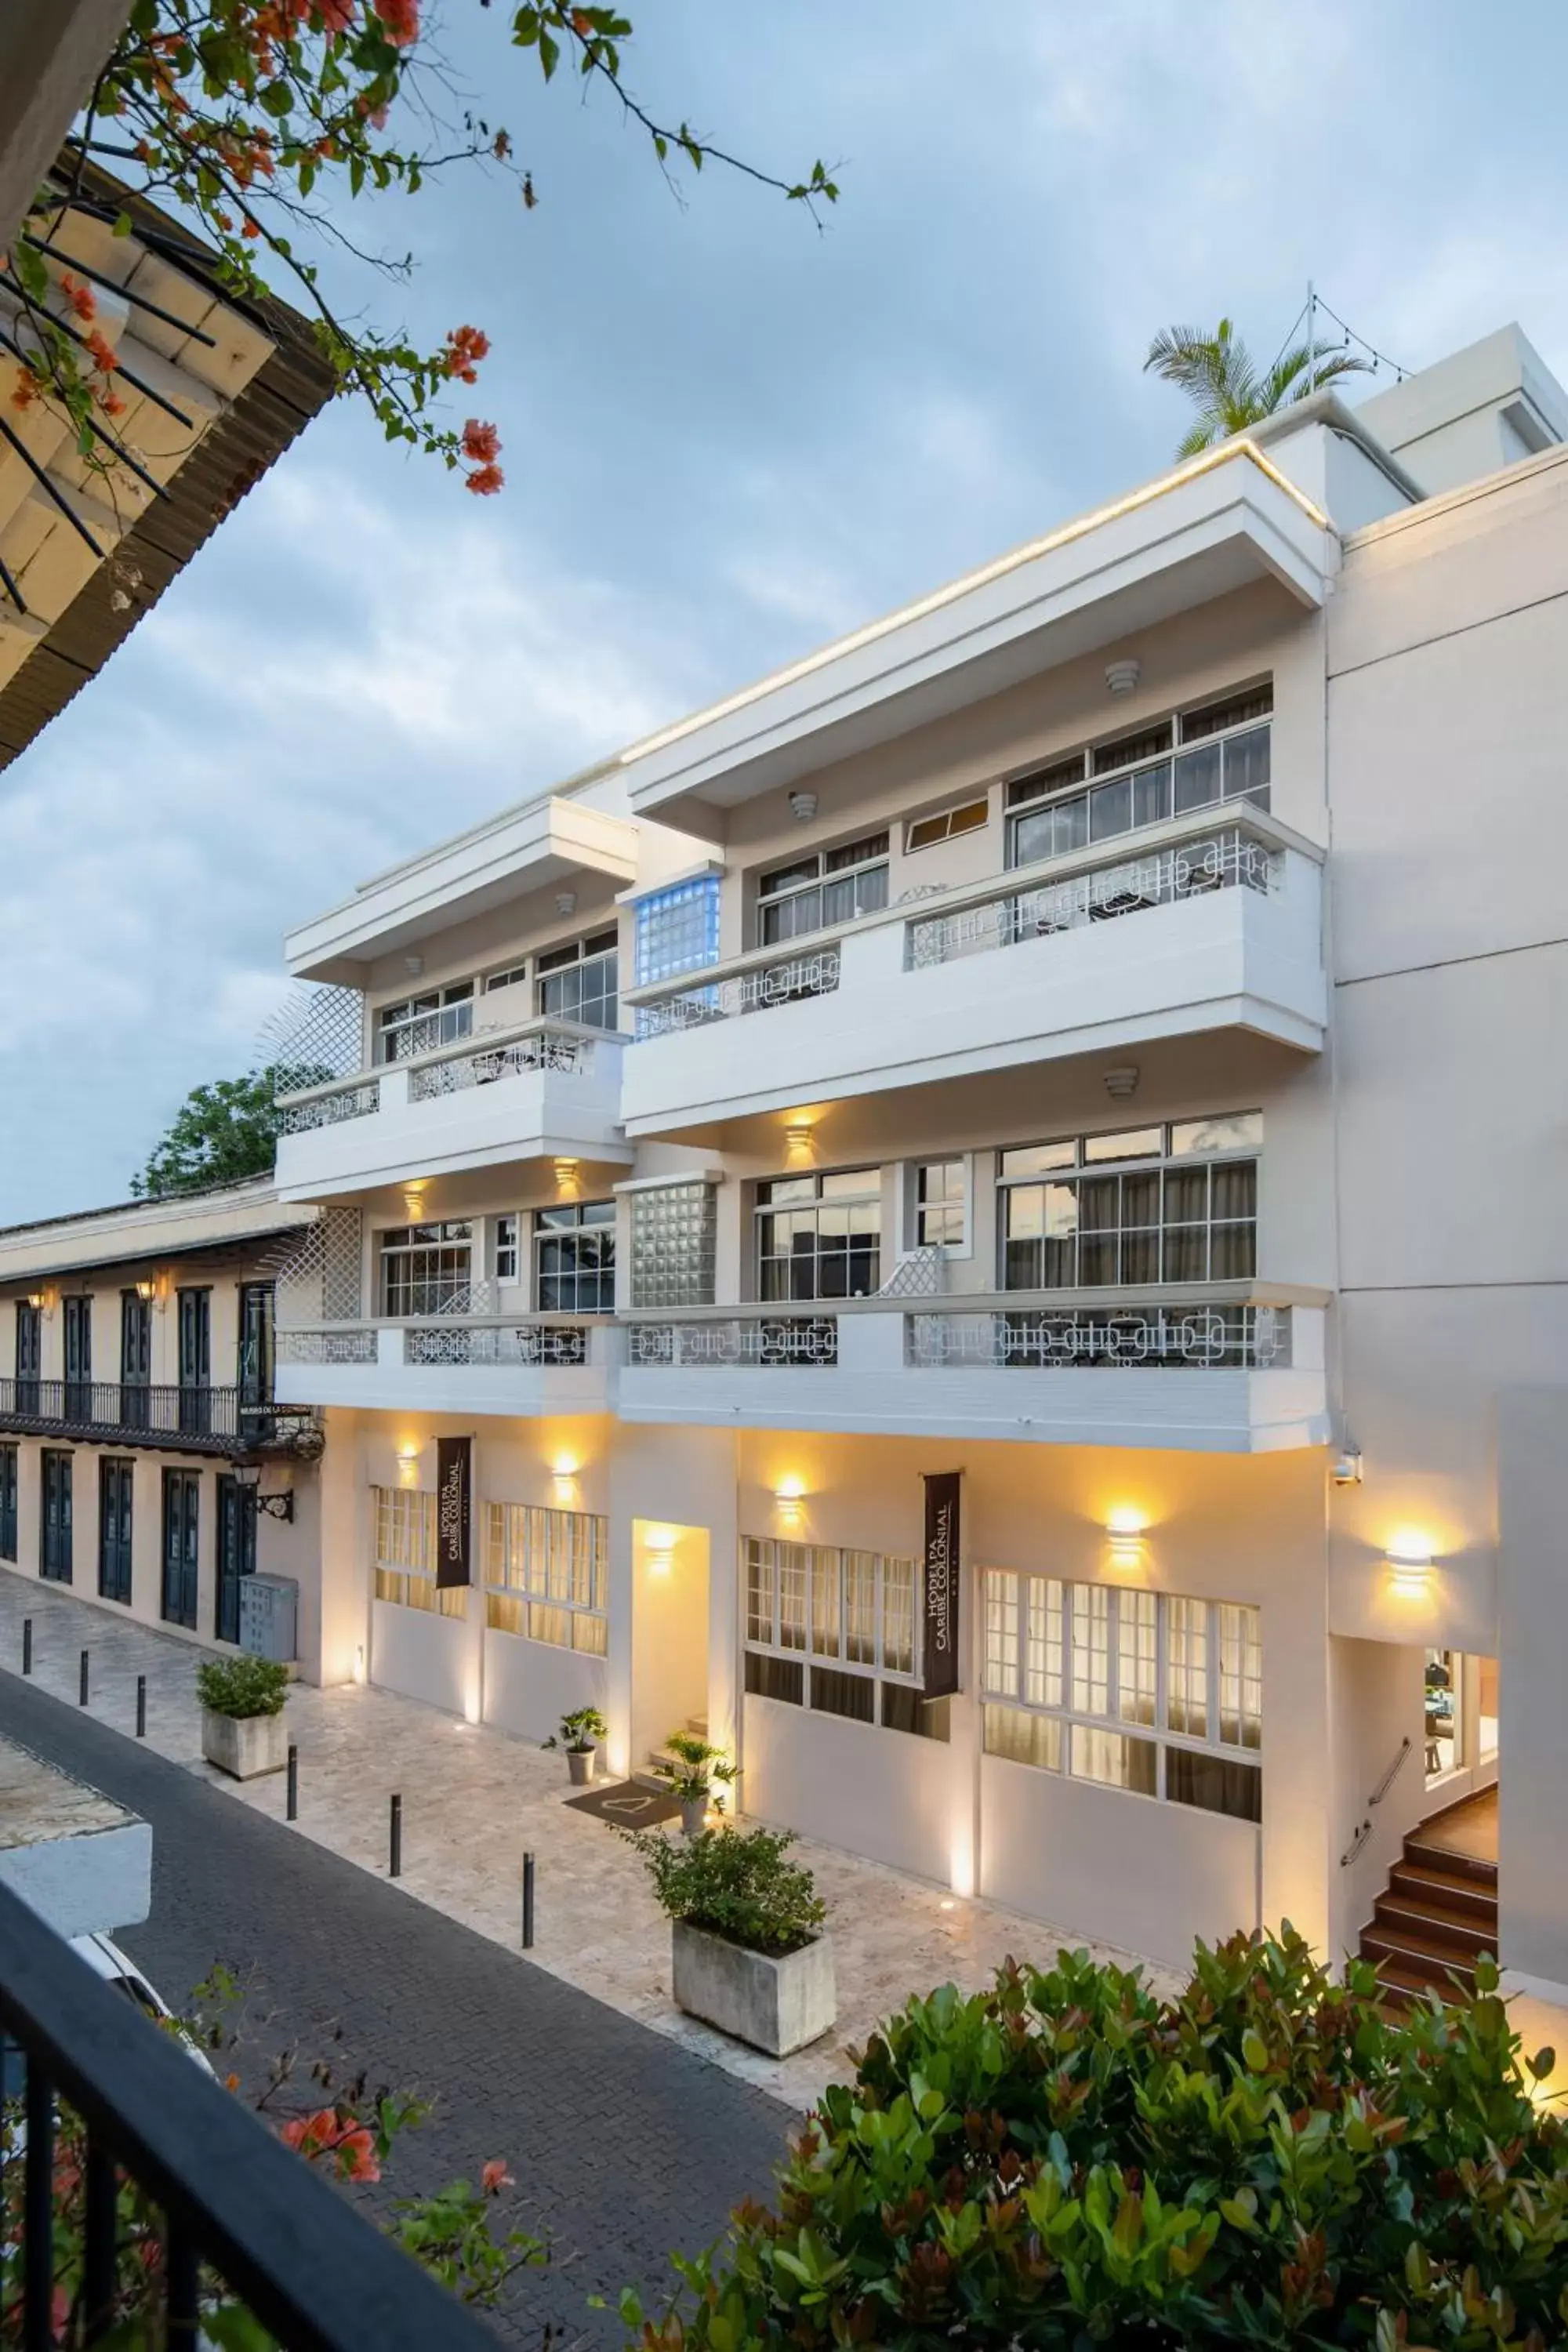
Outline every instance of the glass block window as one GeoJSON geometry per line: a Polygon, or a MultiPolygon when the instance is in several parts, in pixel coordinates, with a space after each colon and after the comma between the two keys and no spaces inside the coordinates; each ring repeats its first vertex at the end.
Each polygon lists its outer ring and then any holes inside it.
{"type": "Polygon", "coordinates": [[[717,1187],[700,1181],[655,1187],[631,1192],[632,1307],[644,1310],[713,1304],[715,1299],[717,1187]]]}
{"type": "Polygon", "coordinates": [[[986,1752],[1041,1769],[1257,1822],[1261,1819],[1261,1624],[1257,1607],[999,1570],[984,1570],[984,1732],[986,1752]]]}
{"type": "Polygon", "coordinates": [[[720,877],[708,875],[679,882],[639,899],[635,909],[635,964],[637,986],[646,987],[719,961],[720,877]]]}
{"type": "Polygon", "coordinates": [[[602,1515],[492,1502],[486,1505],[486,1552],[487,1622],[491,1629],[515,1633],[548,1645],[603,1657],[607,1646],[606,1591],[608,1522],[602,1515]]]}

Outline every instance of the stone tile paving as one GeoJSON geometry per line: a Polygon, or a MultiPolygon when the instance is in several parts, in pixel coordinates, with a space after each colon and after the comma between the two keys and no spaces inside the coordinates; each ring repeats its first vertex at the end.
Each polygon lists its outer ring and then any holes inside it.
{"type": "MultiPolygon", "coordinates": [[[[500,1944],[520,1946],[521,1854],[537,1855],[536,1964],[630,2018],[801,2109],[847,2069],[847,2051],[907,1995],[950,1979],[976,1988],[1008,1954],[1047,1954],[1084,1938],[980,1902],[955,1900],[935,1886],[806,1840],[799,1855],[816,1871],[833,1931],[839,2015],[835,2033],[781,2063],[750,2052],[681,2014],[670,2000],[668,1933],[635,1854],[609,1827],[566,1806],[563,1759],[494,1729],[471,1727],[418,1702],[371,1687],[298,1685],[289,1700],[291,1734],[300,1752],[300,1832],[372,1873],[386,1874],[389,1794],[403,1794],[403,1891],[500,1944]]],[[[34,1618],[35,1679],[42,1689],[74,1701],[80,1648],[91,1649],[90,1715],[129,1732],[133,1727],[136,1675],[147,1675],[149,1745],[267,1816],[284,1818],[283,1776],[238,1785],[202,1764],[195,1671],[203,1651],[12,1570],[0,1571],[0,1670],[19,1669],[23,1616],[34,1618]]],[[[1089,1948],[1126,1964],[1130,1955],[1089,1948]]]]}

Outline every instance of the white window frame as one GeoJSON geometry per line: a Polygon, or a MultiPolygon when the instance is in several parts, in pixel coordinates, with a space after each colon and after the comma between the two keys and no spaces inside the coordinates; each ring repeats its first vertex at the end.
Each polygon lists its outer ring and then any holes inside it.
{"type": "Polygon", "coordinates": [[[982,790],[942,809],[905,820],[903,845],[904,856],[915,856],[955,839],[961,839],[988,827],[991,811],[989,792],[982,790]],[[978,809],[980,814],[976,821],[955,827],[953,820],[978,809]],[[940,832],[928,829],[942,826],[940,832]],[[929,837],[917,839],[923,833],[929,837]]]}
{"type": "Polygon", "coordinates": [[[468,979],[411,992],[406,997],[375,1008],[374,1054],[377,1066],[391,1066],[471,1034],[477,984],[468,979]],[[388,1044],[396,1039],[400,1050],[388,1051],[388,1044]]]}
{"type": "MultiPolygon", "coordinates": [[[[1084,804],[1081,840],[1071,847],[1085,849],[1139,832],[1150,824],[1167,822],[1175,811],[1175,765],[1185,755],[1267,730],[1272,743],[1273,682],[1271,677],[1220,690],[1178,710],[1155,714],[1136,729],[1122,730],[1130,738],[1149,736],[1163,728],[1169,730],[1169,745],[1163,751],[1136,753],[1100,772],[1095,766],[1096,752],[1105,743],[1088,743],[1041,762],[1035,768],[1003,781],[1005,865],[1010,871],[1066,850],[1040,851],[1026,860],[1016,853],[1020,821],[1035,818],[1045,811],[1064,810],[1080,798],[1084,804]],[[1089,802],[1098,788],[1132,782],[1131,806],[1136,807],[1137,780],[1167,766],[1172,769],[1169,808],[1157,814],[1096,835],[1089,802]],[[1184,735],[1185,723],[1215,707],[1268,694],[1270,709],[1189,740],[1184,735]],[[1036,795],[1022,791],[1036,776],[1054,779],[1036,795]],[[1069,779],[1059,772],[1076,759],[1080,772],[1069,779]]],[[[1226,790],[1224,773],[1226,753],[1221,750],[1221,793],[1215,799],[1194,806],[1221,812],[1242,802],[1267,807],[1269,785],[1232,794],[1226,790]]]]}
{"type": "Polygon", "coordinates": [[[384,1319],[403,1322],[443,1314],[469,1313],[474,1284],[474,1220],[465,1219],[418,1223],[374,1231],[375,1297],[377,1316],[384,1319]],[[409,1265],[416,1258],[431,1259],[460,1253],[466,1263],[464,1271],[452,1270],[449,1279],[444,1272],[409,1276],[420,1286],[420,1296],[427,1302],[433,1296],[437,1304],[394,1305],[389,1295],[389,1275],[395,1265],[409,1265]],[[404,1243],[392,1240],[395,1234],[420,1234],[426,1238],[404,1243]]]}
{"type": "Polygon", "coordinates": [[[550,1647],[603,1659],[607,1653],[608,1520],[604,1515],[563,1510],[557,1507],[490,1499],[484,1506],[484,1580],[487,1628],[550,1647]]]}
{"type": "Polygon", "coordinates": [[[1112,1129],[998,1147],[996,1160],[995,1274],[997,1290],[1026,1296],[1038,1289],[1093,1291],[1110,1287],[1198,1289],[1215,1282],[1256,1280],[1264,1129],[1261,1110],[1219,1112],[1167,1122],[1144,1122],[1124,1130],[1112,1129]],[[1193,1171],[1226,1168],[1246,1163],[1255,1168],[1252,1216],[1215,1217],[1214,1178],[1208,1180],[1202,1220],[1165,1216],[1166,1183],[1193,1171]],[[1079,1191],[1086,1182],[1121,1176],[1150,1177],[1160,1179],[1154,1223],[1089,1230],[1078,1222],[1079,1191]],[[1119,1275],[1101,1282],[1083,1279],[1083,1241],[1111,1238],[1118,1240],[1152,1234],[1160,1272],[1147,1280],[1119,1275]],[[1072,1234],[1009,1235],[1009,1193],[1037,1188],[1071,1189],[1075,1204],[1072,1234]],[[1075,1281],[1013,1285],[1008,1280],[1009,1240],[1030,1241],[1039,1251],[1041,1275],[1047,1272],[1046,1252],[1053,1240],[1073,1240],[1075,1281]],[[1254,1271],[1251,1276],[1212,1274],[1215,1234],[1251,1231],[1254,1271]],[[1205,1235],[1204,1276],[1165,1273],[1167,1240],[1199,1231],[1205,1235]],[[1253,1135],[1207,1149],[1184,1148],[1180,1139],[1212,1123],[1238,1119],[1256,1122],[1253,1135]],[[1031,1172],[1007,1170],[1006,1155],[1031,1150],[1062,1152],[1061,1164],[1031,1172]],[[1131,1139],[1151,1129],[1159,1137],[1159,1149],[1122,1155],[1114,1149],[1120,1134],[1131,1139]]]}
{"type": "Polygon", "coordinates": [[[536,1017],[569,1022],[609,1034],[618,1034],[620,1002],[619,932],[617,924],[611,923],[570,940],[561,940],[535,951],[533,958],[534,1003],[536,1017]],[[582,1019],[581,988],[577,1013],[547,1010],[544,1001],[547,991],[571,972],[584,973],[590,968],[614,965],[612,984],[596,992],[614,1010],[615,1019],[606,1025],[582,1019]]]}
{"type": "Polygon", "coordinates": [[[463,1617],[467,1612],[468,1586],[437,1588],[436,1581],[437,1515],[435,1492],[427,1489],[372,1485],[374,1591],[376,1601],[448,1617],[463,1617]]]}
{"type": "MultiPolygon", "coordinates": [[[[832,1306],[844,1297],[873,1297],[885,1279],[881,1169],[870,1167],[862,1169],[788,1171],[762,1181],[752,1200],[752,1262],[758,1303],[769,1306],[817,1303],[832,1306]],[[792,1270],[797,1262],[792,1257],[763,1250],[764,1219],[811,1211],[817,1218],[818,1246],[811,1261],[815,1276],[822,1265],[820,1213],[824,1207],[862,1209],[871,1204],[877,1210],[875,1242],[877,1281],[864,1292],[828,1293],[818,1289],[797,1297],[792,1286],[782,1298],[766,1297],[764,1266],[777,1265],[792,1270]],[[780,1200],[763,1196],[778,1184],[808,1184],[815,1188],[808,1198],[780,1200]],[[856,1191],[824,1192],[824,1184],[851,1177],[865,1180],[856,1191]]],[[[853,1263],[854,1250],[847,1246],[844,1254],[847,1265],[853,1263]]],[[[847,1242],[866,1238],[850,1233],[847,1242]]]]}
{"type": "Polygon", "coordinates": [[[492,1259],[494,1278],[499,1283],[516,1285],[522,1281],[522,1213],[514,1212],[498,1213],[492,1220],[492,1259]]]}
{"type": "Polygon", "coordinates": [[[532,961],[525,957],[519,962],[486,974],[482,984],[485,992],[526,983],[532,975],[532,961]]]}
{"type": "MultiPolygon", "coordinates": [[[[740,1615],[743,1650],[802,1667],[801,1707],[874,1729],[904,1727],[885,1723],[884,1685],[919,1694],[923,1691],[923,1599],[920,1560],[909,1555],[797,1542],[786,1538],[740,1538],[740,1615]],[[813,1707],[813,1672],[829,1673],[873,1685],[869,1717],[853,1717],[836,1707],[813,1707]],[[908,1665],[889,1663],[890,1570],[901,1571],[898,1580],[909,1594],[908,1665]],[[851,1643],[867,1641],[852,1618],[850,1561],[873,1579],[869,1658],[850,1656],[851,1643]],[[804,1609],[797,1640],[793,1617],[785,1618],[785,1570],[795,1581],[804,1579],[804,1609]],[[752,1608],[753,1571],[764,1576],[769,1600],[765,1631],[753,1631],[759,1622],[752,1608]]],[[[945,1720],[940,1730],[910,1735],[946,1737],[945,1720]]],[[[793,1699],[774,1698],[772,1704],[795,1705],[793,1699]]]]}
{"type": "Polygon", "coordinates": [[[981,1707],[1009,1709],[1060,1726],[1059,1759],[1032,1767],[1115,1787],[1096,1774],[1074,1772],[1074,1744],[1080,1735],[1126,1737],[1155,1747],[1155,1787],[1152,1792],[1122,1788],[1120,1792],[1179,1802],[1167,1795],[1167,1752],[1177,1749],[1262,1770],[1262,1613],[1258,1604],[1153,1591],[1146,1586],[1115,1585],[1053,1577],[1047,1571],[985,1567],[978,1570],[981,1707]],[[1174,1605],[1205,1611],[1205,1733],[1200,1736],[1173,1726],[1172,1716],[1171,1630],[1174,1605]],[[1141,1649],[1135,1637],[1153,1603],[1153,1702],[1149,1717],[1127,1706],[1130,1696],[1142,1706],[1142,1693],[1123,1690],[1123,1667],[1127,1653],[1141,1649]],[[1102,1706],[1085,1705],[1082,1692],[1097,1678],[1098,1645],[1080,1664],[1078,1628],[1081,1615],[1102,1616],[1105,1628],[1102,1706]],[[1226,1739],[1226,1687],[1240,1681],[1252,1699],[1244,1715],[1254,1738],[1226,1739]],[[1227,1629],[1242,1644],[1243,1667],[1239,1675],[1223,1664],[1227,1629]]]}
{"type": "Polygon", "coordinates": [[[906,1246],[911,1250],[928,1246],[940,1248],[947,1257],[959,1258],[973,1255],[973,1157],[966,1152],[951,1152],[910,1161],[907,1168],[906,1246]],[[961,1172],[961,1229],[958,1240],[938,1244],[926,1244],[921,1234],[921,1179],[927,1168],[957,1166],[961,1172]]]}
{"type": "Polygon", "coordinates": [[[800,876],[778,889],[765,889],[766,875],[758,875],[754,924],[757,946],[786,950],[798,940],[821,936],[824,931],[838,929],[866,914],[882,911],[881,907],[862,908],[858,904],[854,914],[816,924],[773,941],[765,938],[767,913],[812,892],[819,895],[831,887],[853,881],[880,870],[889,877],[882,907],[890,899],[891,829],[885,825],[858,839],[883,844],[880,848],[850,864],[829,869],[826,861],[839,849],[857,845],[856,836],[846,843],[826,844],[770,870],[779,874],[793,867],[804,867],[808,858],[815,862],[815,874],[800,876]]]}

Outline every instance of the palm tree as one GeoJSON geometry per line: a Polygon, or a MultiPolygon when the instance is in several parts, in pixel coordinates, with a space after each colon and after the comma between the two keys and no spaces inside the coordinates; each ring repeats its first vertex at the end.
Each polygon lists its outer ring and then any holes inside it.
{"type": "Polygon", "coordinates": [[[1314,352],[1303,342],[1287,351],[1261,375],[1228,319],[1222,319],[1213,334],[1183,326],[1163,330],[1152,341],[1143,367],[1180,388],[1194,403],[1198,415],[1176,450],[1177,460],[1186,459],[1352,373],[1370,372],[1373,362],[1344,349],[1314,352]]]}

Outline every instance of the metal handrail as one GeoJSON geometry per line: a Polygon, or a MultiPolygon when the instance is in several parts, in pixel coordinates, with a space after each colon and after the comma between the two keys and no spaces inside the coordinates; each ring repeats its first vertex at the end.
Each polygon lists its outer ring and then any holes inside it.
{"type": "Polygon", "coordinates": [[[1382,1802],[1405,1762],[1412,1749],[1412,1738],[1407,1735],[1403,1738],[1400,1749],[1368,1800],[1369,1808],[1374,1808],[1382,1802]]]}
{"type": "Polygon", "coordinates": [[[1340,1858],[1341,1868],[1348,1867],[1356,1858],[1364,1847],[1372,1833],[1373,1822],[1368,1819],[1363,1821],[1354,1834],[1351,1845],[1340,1858]]]}
{"type": "Polygon", "coordinates": [[[185,1386],[124,1381],[102,1382],[24,1376],[0,1380],[0,1423],[26,1424],[44,1433],[80,1431],[112,1436],[117,1442],[157,1441],[178,1450],[219,1446],[242,1451],[297,1445],[310,1417],[305,1408],[278,1404],[242,1387],[185,1386]]]}
{"type": "Polygon", "coordinates": [[[396,1072],[411,1072],[455,1059],[498,1052],[513,1043],[541,1034],[558,1034],[578,1044],[625,1045],[631,1041],[623,1032],[600,1029],[554,1015],[537,1015],[524,1022],[489,1028],[475,1027],[458,1037],[408,1057],[373,1064],[327,1081],[275,1097],[276,1108],[303,1104],[319,1097],[368,1085],[396,1072]]]}
{"type": "Polygon", "coordinates": [[[494,2335],[182,2052],[179,2046],[97,1977],[18,1896],[0,1885],[0,2023],[21,2048],[26,2063],[25,2186],[22,2204],[23,2343],[52,2343],[54,2145],[57,2102],[61,2097],[86,2120],[89,2139],[85,2277],[112,2284],[118,2222],[113,2168],[129,2175],[166,2215],[164,2274],[168,2282],[167,2342],[198,2342],[201,2265],[207,2264],[289,2352],[493,2352],[494,2335]]]}

